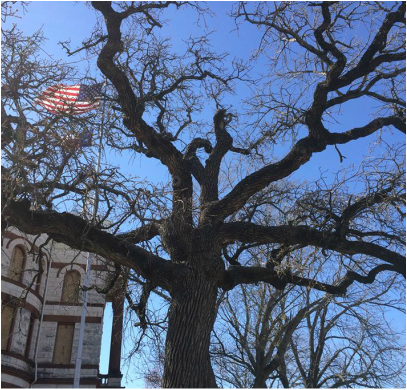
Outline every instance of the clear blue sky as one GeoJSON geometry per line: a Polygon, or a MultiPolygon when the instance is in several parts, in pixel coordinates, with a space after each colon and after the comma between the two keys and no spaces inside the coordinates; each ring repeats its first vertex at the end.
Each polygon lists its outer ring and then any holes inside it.
{"type": "MultiPolygon", "coordinates": [[[[22,19],[15,21],[26,34],[30,34],[42,27],[44,34],[48,39],[44,48],[44,56],[50,55],[57,59],[65,59],[69,62],[74,62],[79,69],[83,69],[87,62],[80,61],[80,57],[67,58],[65,52],[57,42],[70,39],[73,47],[78,46],[83,39],[89,37],[96,20],[94,11],[81,2],[57,1],[43,2],[39,1],[30,3],[26,14],[22,15],[22,19]]],[[[213,39],[213,47],[220,51],[226,51],[235,56],[247,59],[251,51],[256,48],[261,36],[260,32],[252,26],[243,27],[239,32],[233,31],[235,27],[233,20],[229,19],[226,15],[231,10],[232,2],[209,2],[208,5],[215,15],[206,19],[209,30],[214,30],[213,39]]],[[[175,8],[170,8],[164,17],[169,20],[168,25],[164,26],[162,33],[172,38],[175,50],[182,44],[182,40],[192,35],[200,35],[201,28],[195,24],[196,15],[190,8],[176,13],[175,8]]],[[[302,179],[312,179],[318,177],[320,171],[336,171],[340,165],[338,155],[333,146],[313,157],[311,163],[307,164],[295,173],[295,177],[302,179]]],[[[369,112],[369,106],[354,105],[350,103],[343,106],[347,111],[347,116],[341,123],[333,128],[338,131],[345,130],[366,123],[366,116],[369,112]]],[[[159,163],[151,159],[137,157],[131,169],[136,172],[139,176],[144,177],[148,175],[149,179],[166,181],[165,172],[159,163]]],[[[369,153],[367,144],[375,139],[375,135],[368,139],[361,140],[340,147],[341,153],[347,157],[344,164],[359,163],[363,157],[369,153]]],[[[227,98],[225,103],[238,107],[241,99],[248,91],[242,87],[237,96],[227,98]]],[[[107,370],[108,349],[106,341],[102,347],[101,372],[106,374],[107,370]]],[[[129,388],[144,386],[143,380],[125,378],[122,384],[129,388]]],[[[123,171],[129,165],[128,160],[124,157],[116,156],[116,164],[122,165],[123,171]]],[[[204,112],[210,117],[213,113],[213,103],[204,112]]],[[[106,335],[110,335],[110,330],[106,325],[103,336],[105,341],[106,335]]],[[[109,315],[106,319],[105,324],[111,324],[111,313],[109,309],[109,315]]],[[[96,77],[102,81],[102,75],[97,72],[96,77]]],[[[394,137],[402,138],[397,133],[394,137]]]]}
{"type": "MultiPolygon", "coordinates": [[[[73,63],[80,69],[86,65],[86,61],[80,61],[80,55],[68,58],[58,42],[70,39],[73,47],[78,46],[83,39],[89,36],[96,20],[95,13],[84,2],[62,1],[34,1],[28,7],[28,11],[16,24],[28,34],[42,28],[48,40],[44,46],[44,57],[46,52],[57,59],[65,59],[69,62],[73,63]]],[[[215,49],[231,53],[231,57],[235,56],[247,59],[251,51],[257,48],[261,33],[255,27],[243,25],[236,33],[234,21],[226,16],[231,9],[233,2],[222,2],[217,1],[207,3],[215,16],[206,18],[206,24],[209,31],[214,31],[212,38],[212,44],[215,49]]],[[[182,45],[182,40],[192,35],[199,35],[202,29],[196,25],[197,16],[190,8],[178,12],[172,6],[165,15],[169,23],[163,27],[163,34],[171,37],[175,49],[182,45]]],[[[311,162],[300,169],[295,175],[304,179],[310,179],[315,178],[315,174],[320,169],[337,169],[339,160],[338,155],[333,146],[321,153],[314,155],[311,162]]],[[[366,114],[372,111],[372,107],[367,101],[365,106],[360,104],[354,105],[350,102],[342,105],[347,114],[340,124],[332,125],[331,129],[341,131],[366,123],[366,114]]],[[[340,147],[342,154],[347,157],[345,163],[357,162],[365,156],[361,153],[369,152],[365,145],[375,139],[375,134],[369,138],[356,141],[340,147]]],[[[137,156],[134,166],[141,177],[147,171],[151,180],[151,174],[161,180],[166,172],[157,161],[137,156]]],[[[240,101],[248,91],[244,88],[240,88],[238,96],[227,98],[224,103],[239,107],[240,101]]],[[[213,115],[213,103],[203,114],[213,115]]],[[[96,77],[101,80],[103,75],[96,73],[96,77]]],[[[403,137],[396,134],[395,137],[402,141],[403,137]]]]}

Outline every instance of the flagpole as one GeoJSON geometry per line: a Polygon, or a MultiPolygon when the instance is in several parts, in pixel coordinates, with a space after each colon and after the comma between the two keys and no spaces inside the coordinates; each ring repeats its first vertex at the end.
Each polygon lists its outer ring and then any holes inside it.
{"type": "MultiPolygon", "coordinates": [[[[84,290],[80,324],[78,345],[77,356],[75,366],[75,373],[74,377],[73,388],[79,388],[82,362],[82,356],[84,332],[87,307],[88,291],[91,267],[94,253],[88,252],[87,256],[86,273],[84,284],[84,290]]],[[[94,203],[91,199],[91,205],[93,206],[91,224],[94,225],[96,219],[99,201],[98,186],[98,176],[100,171],[102,148],[102,140],[105,115],[105,102],[103,102],[101,123],[98,134],[99,142],[97,160],[95,178],[95,198],[94,203]]],[[[105,78],[105,88],[107,83],[105,78]]],[[[86,205],[84,205],[85,209],[86,212],[86,205]]]]}

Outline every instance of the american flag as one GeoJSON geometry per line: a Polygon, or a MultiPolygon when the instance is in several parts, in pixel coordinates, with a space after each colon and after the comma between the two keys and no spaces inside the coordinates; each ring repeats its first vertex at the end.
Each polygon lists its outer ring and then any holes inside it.
{"type": "Polygon", "coordinates": [[[103,83],[98,83],[100,84],[88,85],[80,84],[71,86],[67,85],[59,84],[54,85],[46,89],[35,101],[35,102],[54,114],[59,114],[76,115],[85,113],[98,107],[100,103],[101,90],[103,83]]]}

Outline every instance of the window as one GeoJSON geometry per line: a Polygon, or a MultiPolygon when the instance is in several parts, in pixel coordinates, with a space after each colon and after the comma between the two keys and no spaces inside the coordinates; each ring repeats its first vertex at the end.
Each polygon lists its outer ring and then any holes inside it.
{"type": "Polygon", "coordinates": [[[68,271],[65,276],[64,281],[61,300],[63,302],[73,303],[77,303],[79,299],[80,274],[76,271],[68,271]]]}
{"type": "Polygon", "coordinates": [[[3,350],[7,350],[9,340],[11,335],[14,316],[15,316],[16,309],[15,308],[11,306],[6,305],[2,307],[1,316],[1,349],[3,350]]]}
{"type": "Polygon", "coordinates": [[[27,337],[25,350],[24,355],[25,356],[28,358],[30,353],[32,337],[34,324],[34,318],[32,314],[30,317],[30,323],[29,325],[27,337]]]}
{"type": "Polygon", "coordinates": [[[13,250],[11,258],[10,266],[9,270],[8,277],[16,281],[20,281],[22,280],[22,276],[25,258],[25,254],[24,252],[20,247],[16,246],[13,250]]]}
{"type": "Polygon", "coordinates": [[[74,332],[74,324],[58,324],[57,332],[56,337],[54,349],[53,364],[70,364],[71,355],[72,347],[74,332]]]}

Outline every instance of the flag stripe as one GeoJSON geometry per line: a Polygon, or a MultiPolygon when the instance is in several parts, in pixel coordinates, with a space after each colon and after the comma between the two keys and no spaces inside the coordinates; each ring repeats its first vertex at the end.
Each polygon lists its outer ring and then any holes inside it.
{"type": "MultiPolygon", "coordinates": [[[[71,110],[72,112],[72,107],[68,106],[57,106],[44,103],[40,103],[41,106],[47,109],[60,112],[65,112],[70,113],[71,110]]],[[[81,107],[77,107],[75,108],[75,112],[82,112],[89,111],[93,109],[97,108],[97,105],[89,105],[91,106],[81,107]]]]}
{"type": "Polygon", "coordinates": [[[46,92],[46,91],[40,96],[57,96],[69,98],[71,97],[75,100],[77,97],[78,93],[62,92],[46,92]]]}
{"type": "Polygon", "coordinates": [[[82,106],[97,105],[101,102],[98,100],[94,102],[86,102],[66,101],[62,101],[61,99],[51,98],[46,98],[48,99],[43,99],[38,101],[37,103],[40,104],[41,102],[45,102],[51,105],[63,105],[73,107],[77,106],[80,107],[82,106]]]}
{"type": "MultiPolygon", "coordinates": [[[[70,113],[70,111],[74,111],[73,110],[71,106],[57,106],[43,102],[42,102],[38,104],[51,111],[62,113],[63,112],[70,113]]],[[[98,107],[98,105],[94,104],[96,105],[92,105],[85,107],[75,107],[75,112],[84,112],[89,111],[98,107]]]]}
{"type": "Polygon", "coordinates": [[[71,86],[60,84],[56,84],[45,89],[35,101],[35,103],[55,114],[69,114],[67,115],[82,114],[98,107],[100,103],[100,94],[101,84],[98,84],[91,86],[80,84],[71,86]]]}
{"type": "MultiPolygon", "coordinates": [[[[44,106],[42,107],[46,108],[50,113],[61,115],[62,114],[66,114],[70,115],[72,113],[69,111],[56,109],[44,106]]],[[[84,110],[78,110],[73,114],[77,114],[79,115],[85,113],[94,109],[96,107],[94,107],[84,110]]]]}
{"type": "Polygon", "coordinates": [[[83,112],[88,111],[94,109],[98,107],[98,104],[91,105],[83,107],[77,107],[77,105],[74,109],[72,106],[63,106],[65,105],[59,106],[43,102],[42,103],[38,103],[42,106],[47,109],[60,112],[60,113],[65,112],[69,114],[71,114],[83,112]]]}

